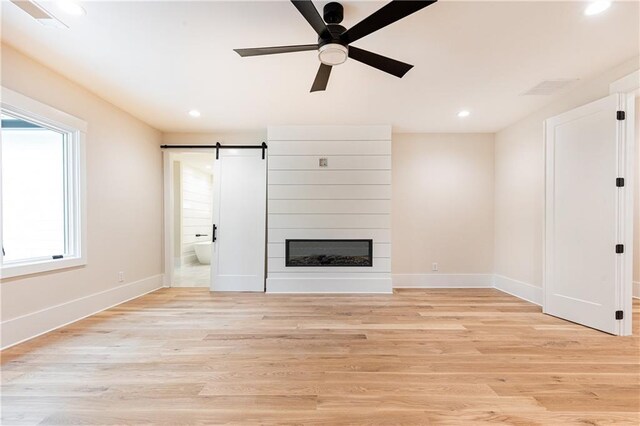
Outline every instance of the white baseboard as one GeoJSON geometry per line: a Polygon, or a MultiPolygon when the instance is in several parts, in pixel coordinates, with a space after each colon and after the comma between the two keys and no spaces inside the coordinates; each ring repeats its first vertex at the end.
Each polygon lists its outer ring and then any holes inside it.
{"type": "Polygon", "coordinates": [[[267,278],[266,283],[266,293],[378,293],[392,294],[392,282],[391,278],[345,278],[335,279],[313,278],[302,279],[298,278],[267,278]]]}
{"type": "Polygon", "coordinates": [[[494,287],[499,290],[535,304],[541,306],[543,299],[542,288],[520,281],[496,274],[495,276],[494,287]]]}
{"type": "MultiPolygon", "coordinates": [[[[345,280],[307,279],[303,281],[299,279],[285,279],[277,278],[267,279],[267,293],[392,293],[392,288],[494,288],[522,299],[538,305],[542,305],[542,289],[530,284],[499,275],[485,274],[394,274],[391,279],[357,279],[345,280]]],[[[120,286],[25,315],[7,320],[1,323],[2,332],[0,348],[5,349],[138,297],[163,287],[164,274],[160,274],[120,286]]],[[[640,282],[634,281],[633,286],[633,297],[640,297],[640,282]]]]}
{"type": "Polygon", "coordinates": [[[640,281],[634,281],[633,284],[633,293],[632,293],[634,298],[640,298],[640,281]]]}
{"type": "Polygon", "coordinates": [[[500,275],[490,274],[392,274],[394,288],[494,288],[522,299],[538,305],[542,305],[542,288],[523,282],[511,279],[500,275]]]}
{"type": "MultiPolygon", "coordinates": [[[[165,286],[164,284],[164,287],[169,288],[210,288],[210,284],[200,284],[196,285],[188,283],[169,283],[168,280],[165,286]]],[[[234,290],[237,291],[252,291],[253,289],[251,290],[234,290]]]]}
{"type": "Polygon", "coordinates": [[[392,274],[393,288],[490,288],[494,286],[493,274],[392,274]]]}
{"type": "Polygon", "coordinates": [[[90,295],[18,317],[3,321],[0,325],[2,332],[0,348],[5,349],[74,322],[158,289],[163,286],[163,273],[90,295]]]}

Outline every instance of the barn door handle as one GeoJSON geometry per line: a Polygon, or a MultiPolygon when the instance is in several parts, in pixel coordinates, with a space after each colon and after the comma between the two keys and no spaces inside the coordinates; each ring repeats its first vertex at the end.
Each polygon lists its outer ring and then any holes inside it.
{"type": "Polygon", "coordinates": [[[217,228],[215,224],[213,224],[212,229],[212,242],[215,242],[216,240],[216,232],[217,228]]]}

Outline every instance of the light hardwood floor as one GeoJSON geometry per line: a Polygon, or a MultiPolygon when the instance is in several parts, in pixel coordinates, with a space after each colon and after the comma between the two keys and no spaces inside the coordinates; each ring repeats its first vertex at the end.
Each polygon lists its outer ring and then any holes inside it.
{"type": "Polygon", "coordinates": [[[484,424],[640,424],[639,300],[634,301],[634,337],[614,337],[542,314],[540,308],[493,289],[429,290],[401,290],[392,295],[308,295],[210,294],[206,289],[163,289],[2,352],[2,424],[275,424],[484,424]]]}

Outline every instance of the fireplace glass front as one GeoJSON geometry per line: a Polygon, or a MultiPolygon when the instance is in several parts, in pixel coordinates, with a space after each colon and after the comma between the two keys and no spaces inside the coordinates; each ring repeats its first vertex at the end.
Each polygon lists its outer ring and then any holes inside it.
{"type": "Polygon", "coordinates": [[[291,239],[286,241],[285,246],[285,263],[287,267],[331,267],[335,266],[348,267],[369,267],[373,266],[373,241],[369,239],[291,239]]]}

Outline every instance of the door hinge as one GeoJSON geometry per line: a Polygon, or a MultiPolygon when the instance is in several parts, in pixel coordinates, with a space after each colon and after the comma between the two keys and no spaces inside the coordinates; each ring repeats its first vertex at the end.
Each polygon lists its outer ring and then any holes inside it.
{"type": "Polygon", "coordinates": [[[624,245],[622,244],[617,244],[616,247],[616,254],[623,254],[624,252],[624,245]]]}
{"type": "Polygon", "coordinates": [[[619,310],[615,312],[615,319],[618,320],[623,320],[624,315],[622,310],[619,310]]]}
{"type": "Polygon", "coordinates": [[[616,186],[619,187],[624,187],[625,185],[625,179],[623,177],[620,177],[616,178],[616,186]]]}
{"type": "Polygon", "coordinates": [[[626,115],[625,111],[617,111],[617,115],[616,116],[617,120],[622,121],[620,120],[625,120],[626,116],[626,115]]]}

